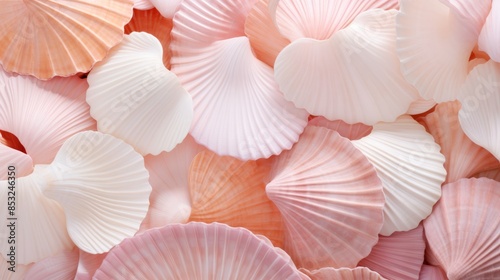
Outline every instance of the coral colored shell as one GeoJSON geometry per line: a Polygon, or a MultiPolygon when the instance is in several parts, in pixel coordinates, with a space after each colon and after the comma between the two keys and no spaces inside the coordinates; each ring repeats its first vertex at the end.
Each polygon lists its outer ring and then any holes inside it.
{"type": "Polygon", "coordinates": [[[157,156],[149,155],[145,157],[145,165],[150,175],[149,180],[152,187],[152,192],[150,196],[150,204],[148,213],[141,226],[141,231],[156,227],[161,227],[167,224],[174,223],[183,223],[187,222],[191,213],[191,201],[188,184],[189,170],[192,160],[197,154],[205,149],[200,144],[199,146],[189,134],[175,149],[168,153],[164,152],[157,156]]]}
{"type": "Polygon", "coordinates": [[[278,209],[266,195],[264,180],[269,172],[265,165],[259,165],[254,161],[248,161],[244,162],[230,157],[222,157],[207,151],[198,154],[194,159],[191,165],[189,177],[189,188],[191,195],[192,209],[190,221],[207,222],[219,222],[227,224],[233,227],[243,227],[257,234],[263,235],[270,239],[275,246],[283,247],[284,233],[284,227],[282,218],[278,209]]]}
{"type": "Polygon", "coordinates": [[[500,145],[497,144],[500,142],[500,113],[499,109],[500,103],[500,97],[499,93],[500,85],[500,64],[491,60],[483,64],[476,66],[471,72],[458,97],[462,105],[459,115],[459,122],[465,134],[475,143],[489,151],[500,161],[500,145]]]}
{"type": "Polygon", "coordinates": [[[137,231],[148,210],[151,187],[148,181],[148,173],[144,166],[143,157],[134,150],[131,146],[112,136],[98,132],[89,131],[76,134],[67,140],[59,151],[53,163],[37,174],[45,180],[41,182],[44,195],[60,203],[64,209],[69,234],[74,242],[80,249],[93,254],[102,253],[107,251],[127,237],[133,236],[137,231]]]}
{"type": "Polygon", "coordinates": [[[388,279],[419,279],[419,275],[424,259],[425,244],[423,226],[419,225],[416,229],[404,232],[396,232],[389,236],[379,236],[379,241],[373,248],[369,255],[358,263],[358,266],[362,266],[367,267],[388,279]]]}
{"type": "Polygon", "coordinates": [[[77,77],[64,78],[58,77],[54,78],[49,81],[41,81],[31,77],[5,73],[0,67],[0,130],[12,133],[20,142],[35,164],[50,164],[66,139],[78,132],[96,129],[96,124],[89,112],[90,108],[85,101],[85,92],[88,87],[87,82],[77,77]]]}
{"type": "Polygon", "coordinates": [[[381,183],[372,165],[351,143],[348,139],[342,137],[336,132],[325,128],[311,126],[306,128],[299,141],[290,151],[286,151],[274,159],[271,169],[270,180],[266,187],[266,193],[279,209],[285,222],[285,241],[284,248],[298,266],[313,270],[329,266],[337,267],[346,266],[355,266],[362,258],[366,257],[376,243],[383,221],[384,196],[381,183]]]}
{"type": "Polygon", "coordinates": [[[273,68],[276,57],[283,48],[291,42],[282,36],[277,29],[269,12],[268,5],[269,0],[259,0],[253,7],[245,21],[245,34],[249,39],[252,49],[255,53],[256,57],[273,68]]]}
{"type": "Polygon", "coordinates": [[[290,280],[301,279],[297,270],[279,253],[265,241],[260,239],[244,228],[232,228],[226,225],[216,223],[212,224],[192,223],[186,224],[176,224],[150,230],[140,235],[127,239],[108,253],[102,265],[93,277],[97,279],[114,279],[118,278],[135,279],[285,279],[290,280]]]}
{"type": "Polygon", "coordinates": [[[483,177],[492,179],[496,181],[500,182],[500,169],[495,169],[491,170],[485,171],[475,174],[474,177],[479,178],[483,177]]]}
{"type": "Polygon", "coordinates": [[[33,264],[26,272],[25,279],[39,280],[46,279],[57,280],[61,280],[74,279],[77,269],[79,257],[79,251],[76,246],[71,250],[62,252],[39,261],[33,264]]]}
{"type": "Polygon", "coordinates": [[[344,121],[340,120],[331,121],[323,117],[316,117],[309,121],[308,125],[312,126],[316,126],[323,127],[336,131],[342,136],[347,138],[351,140],[357,140],[362,138],[370,134],[373,127],[365,125],[361,123],[351,124],[345,123],[344,121]]]}
{"type": "Polygon", "coordinates": [[[106,59],[95,66],[88,76],[89,87],[86,99],[91,108],[91,114],[97,121],[99,131],[110,134],[125,141],[133,146],[142,155],[150,154],[157,155],[163,151],[170,151],[187,136],[193,115],[192,99],[180,83],[176,75],[165,68],[162,62],[162,47],[159,41],[153,35],[143,32],[134,32],[126,36],[121,44],[114,48],[106,59]]]}
{"type": "MultiPolygon", "coordinates": [[[[9,194],[8,181],[0,181],[0,199],[4,202],[5,208],[0,211],[0,218],[5,221],[10,217],[16,217],[15,224],[16,225],[14,234],[16,245],[15,259],[17,264],[28,264],[67,250],[71,250],[74,246],[67,231],[66,226],[65,215],[60,204],[44,196],[39,185],[40,180],[36,167],[33,173],[25,177],[16,178],[15,195],[15,210],[11,216],[7,208],[8,197],[13,197],[15,194],[9,194]]],[[[0,242],[0,249],[3,257],[6,257],[9,252],[10,246],[6,240],[11,234],[6,222],[5,226],[0,227],[0,235],[5,242],[0,242]]]]}
{"type": "Polygon", "coordinates": [[[282,50],[276,59],[274,67],[275,71],[275,78],[286,99],[292,101],[298,108],[304,108],[311,114],[321,116],[331,120],[336,120],[340,119],[348,123],[355,123],[360,122],[368,125],[372,125],[380,121],[393,121],[400,115],[405,113],[412,102],[418,98],[418,94],[415,88],[406,81],[401,73],[399,60],[396,54],[396,39],[395,17],[397,12],[393,10],[387,11],[376,9],[359,14],[349,26],[325,40],[320,41],[315,39],[304,38],[294,41],[282,50]]]}
{"type": "Polygon", "coordinates": [[[131,19],[133,4],[131,0],[112,0],[78,1],[34,0],[3,1],[0,13],[0,63],[5,70],[23,74],[33,75],[40,79],[49,79],[55,76],[68,76],[81,72],[88,72],[96,62],[102,60],[113,46],[119,43],[123,36],[123,26],[131,19]]]}
{"type": "Polygon", "coordinates": [[[420,272],[419,279],[426,280],[448,280],[447,276],[446,275],[442,270],[441,268],[435,266],[429,265],[424,264],[421,269],[420,272]]]}
{"type": "Polygon", "coordinates": [[[441,266],[449,279],[497,279],[500,275],[500,240],[498,236],[498,225],[500,221],[499,211],[500,205],[500,183],[486,178],[474,179],[462,179],[443,186],[441,199],[436,205],[432,213],[424,222],[424,228],[428,246],[426,259],[433,265],[441,266]]]}
{"type": "Polygon", "coordinates": [[[164,17],[159,13],[157,9],[151,9],[143,11],[134,9],[134,13],[132,18],[130,22],[125,26],[125,33],[129,34],[135,31],[138,32],[146,32],[151,34],[155,36],[160,42],[162,46],[163,52],[163,64],[170,70],[170,60],[171,54],[170,47],[170,33],[172,29],[173,25],[172,20],[164,17]]]}
{"type": "Polygon", "coordinates": [[[338,268],[326,267],[316,270],[310,271],[301,267],[300,271],[306,275],[312,280],[385,280],[380,274],[365,267],[345,268],[338,268]]]}
{"type": "Polygon", "coordinates": [[[446,171],[444,167],[445,158],[440,152],[440,147],[434,142],[434,138],[419,124],[409,116],[405,115],[398,118],[394,123],[379,123],[374,126],[371,134],[359,140],[353,141],[354,145],[365,155],[374,166],[383,184],[386,201],[384,208],[384,225],[381,231],[381,235],[390,235],[395,231],[405,231],[416,228],[420,222],[430,214],[433,206],[439,198],[441,193],[441,184],[445,181],[446,171]]]}
{"type": "Polygon", "coordinates": [[[453,182],[461,178],[467,178],[479,172],[496,168],[500,168],[500,162],[492,155],[488,151],[472,142],[463,132],[459,122],[458,116],[461,106],[459,101],[449,102],[438,104],[434,111],[426,116],[424,120],[429,131],[433,136],[435,140],[441,147],[441,153],[445,155],[446,160],[444,165],[447,172],[447,178],[446,182],[453,182]]]}

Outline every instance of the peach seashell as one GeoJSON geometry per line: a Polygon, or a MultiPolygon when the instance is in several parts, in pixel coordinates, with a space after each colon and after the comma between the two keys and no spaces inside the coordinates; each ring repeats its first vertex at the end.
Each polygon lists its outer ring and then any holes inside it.
{"type": "Polygon", "coordinates": [[[191,213],[191,201],[188,184],[189,170],[192,160],[197,154],[205,149],[200,145],[196,143],[192,137],[188,135],[181,144],[168,153],[164,152],[157,156],[149,155],[145,157],[145,165],[150,175],[149,180],[152,187],[152,192],[150,196],[150,204],[148,212],[141,226],[141,232],[150,228],[163,226],[172,223],[183,223],[187,222],[191,213]]]}
{"type": "Polygon", "coordinates": [[[483,177],[495,180],[496,181],[500,182],[500,169],[495,169],[491,170],[485,171],[475,174],[473,177],[479,178],[483,177]]]}
{"type": "Polygon", "coordinates": [[[311,280],[385,280],[380,274],[365,267],[345,268],[346,267],[340,268],[325,267],[317,270],[310,271],[301,267],[300,271],[310,277],[311,280]]]}
{"type": "Polygon", "coordinates": [[[464,82],[468,73],[469,58],[476,43],[480,30],[488,11],[489,1],[462,1],[428,0],[415,1],[411,0],[400,0],[400,11],[396,17],[397,35],[397,50],[401,63],[401,69],[406,79],[416,87],[424,99],[433,99],[439,103],[455,99],[460,87],[464,82]]]}
{"type": "Polygon", "coordinates": [[[245,24],[245,34],[249,39],[251,45],[256,57],[270,66],[273,67],[277,56],[282,49],[290,43],[290,41],[282,36],[277,29],[269,12],[268,5],[269,0],[259,0],[253,7],[246,19],[245,24]]]}
{"type": "Polygon", "coordinates": [[[51,256],[37,262],[30,266],[25,275],[25,279],[38,280],[50,279],[53,280],[61,280],[74,279],[76,274],[79,256],[79,249],[75,246],[73,250],[65,251],[59,253],[53,256],[51,256]]]}
{"type": "Polygon", "coordinates": [[[495,279],[500,277],[500,241],[498,234],[499,215],[497,215],[500,204],[500,183],[486,178],[474,179],[462,179],[443,186],[441,199],[435,206],[433,212],[424,222],[424,226],[428,247],[426,259],[433,265],[437,265],[444,269],[448,279],[495,279]]]}
{"type": "Polygon", "coordinates": [[[98,0],[90,2],[84,1],[74,1],[36,0],[18,1],[3,1],[0,13],[0,28],[2,32],[0,36],[0,63],[6,71],[35,76],[40,79],[49,79],[55,76],[70,76],[79,72],[87,72],[98,61],[102,60],[113,46],[119,43],[123,35],[123,26],[131,19],[133,2],[129,0],[98,0]]]}
{"type": "Polygon", "coordinates": [[[500,161],[500,147],[498,144],[500,140],[500,131],[499,127],[500,123],[500,112],[498,108],[500,104],[500,95],[498,94],[500,83],[500,64],[491,60],[483,64],[477,66],[471,71],[467,80],[462,88],[458,98],[462,105],[459,115],[459,121],[464,133],[475,143],[489,151],[500,161]]]}
{"type": "Polygon", "coordinates": [[[108,253],[102,265],[96,273],[94,279],[115,279],[116,277],[130,279],[291,279],[301,279],[298,271],[271,246],[244,228],[232,228],[226,225],[217,223],[211,224],[193,223],[168,225],[162,228],[149,230],[140,235],[127,239],[108,253]]]}
{"type": "Polygon", "coordinates": [[[89,131],[79,133],[68,139],[60,149],[53,163],[39,174],[45,178],[42,187],[44,195],[60,203],[64,209],[69,234],[74,243],[81,249],[87,252],[95,254],[106,252],[127,237],[133,236],[137,231],[148,210],[151,187],[148,181],[148,173],[144,166],[144,159],[132,147],[121,140],[110,135],[97,132],[89,131]]]}
{"type": "Polygon", "coordinates": [[[461,106],[458,100],[453,102],[448,102],[437,105],[433,113],[428,114],[424,119],[429,131],[433,136],[435,140],[441,147],[441,151],[445,156],[446,160],[444,165],[447,172],[447,178],[446,182],[453,182],[461,178],[467,178],[479,172],[496,168],[500,168],[500,162],[486,150],[472,142],[463,132],[459,122],[458,115],[461,106]]]}
{"type": "Polygon", "coordinates": [[[150,0],[133,0],[134,4],[133,9],[134,7],[134,15],[136,11],[137,10],[149,10],[153,8],[155,8],[154,7],[150,0]]]}
{"type": "Polygon", "coordinates": [[[369,255],[358,263],[358,266],[363,266],[377,272],[384,277],[388,279],[419,279],[419,275],[424,259],[425,244],[423,226],[419,225],[418,227],[412,230],[404,232],[395,232],[390,236],[379,236],[379,241],[373,248],[369,255]]]}
{"type": "Polygon", "coordinates": [[[337,132],[321,127],[308,126],[296,145],[289,151],[285,151],[273,161],[270,176],[271,180],[266,187],[267,194],[280,210],[285,223],[285,241],[284,248],[298,266],[310,269],[317,269],[328,266],[355,266],[363,258],[367,256],[378,239],[378,234],[383,222],[383,214],[384,196],[381,183],[372,165],[347,139],[340,136],[337,132]]]}
{"type": "MultiPolygon", "coordinates": [[[[17,264],[27,264],[38,261],[66,250],[70,250],[75,246],[67,232],[64,212],[60,204],[44,196],[41,191],[39,183],[41,181],[36,170],[42,166],[37,166],[31,175],[24,177],[20,177],[16,178],[15,197],[16,208],[13,216],[9,215],[9,212],[5,210],[0,211],[0,218],[6,222],[8,217],[16,217],[15,223],[16,261],[17,264]]],[[[8,181],[0,181],[0,199],[6,203],[9,196],[8,181]]],[[[6,242],[0,242],[1,255],[4,257],[9,253],[10,245],[6,242]]],[[[10,228],[3,225],[0,229],[0,235],[5,239],[10,236],[10,228]]]]}
{"type": "Polygon", "coordinates": [[[170,151],[187,136],[193,115],[192,99],[180,83],[176,75],[165,68],[162,62],[162,47],[159,41],[154,36],[144,32],[134,32],[129,35],[126,35],[121,44],[114,48],[106,59],[95,66],[88,76],[89,86],[86,99],[91,108],[91,114],[97,121],[99,131],[110,134],[125,141],[133,146],[142,155],[150,154],[157,155],[163,151],[170,151]]]}
{"type": "Polygon", "coordinates": [[[156,7],[163,17],[171,19],[179,8],[179,7],[183,1],[184,0],[150,0],[152,4],[156,7]]]}
{"type": "Polygon", "coordinates": [[[428,265],[424,264],[421,269],[419,279],[426,280],[448,280],[447,276],[446,275],[440,268],[436,266],[428,265]]]}
{"type": "Polygon", "coordinates": [[[191,194],[192,206],[190,221],[207,222],[219,222],[227,224],[233,227],[243,227],[257,234],[263,235],[270,239],[275,246],[282,247],[284,238],[284,227],[282,218],[278,209],[266,195],[264,181],[270,170],[264,165],[259,165],[254,161],[248,161],[244,162],[230,157],[222,157],[211,152],[205,151],[200,153],[194,158],[190,168],[189,183],[189,189],[191,194]]]}
{"type": "Polygon", "coordinates": [[[4,258],[4,256],[0,256],[0,279],[5,280],[24,280],[27,271],[32,264],[28,265],[22,265],[18,263],[16,263],[15,270],[14,272],[9,270],[10,264],[4,258]]]}
{"type": "Polygon", "coordinates": [[[380,233],[386,236],[390,235],[395,231],[405,231],[416,228],[420,222],[430,214],[433,206],[439,198],[441,193],[441,184],[445,181],[446,171],[443,165],[446,159],[440,152],[440,147],[434,142],[434,138],[419,124],[409,116],[405,115],[400,117],[394,123],[379,123],[374,126],[371,134],[359,140],[353,141],[354,146],[360,150],[374,166],[383,184],[386,202],[384,208],[384,224],[380,233]]]}
{"type": "Polygon", "coordinates": [[[159,13],[157,9],[151,9],[143,11],[134,9],[134,13],[131,20],[124,28],[126,34],[129,34],[135,31],[140,33],[141,31],[149,33],[155,36],[159,40],[162,45],[163,53],[163,63],[168,70],[171,67],[170,62],[171,53],[170,48],[170,33],[172,29],[173,25],[172,20],[164,17],[159,13]]]}
{"type": "Polygon", "coordinates": [[[99,254],[90,254],[84,251],[79,250],[79,255],[78,266],[75,278],[75,280],[91,280],[96,271],[101,265],[104,259],[107,255],[107,253],[99,254]]]}
{"type": "Polygon", "coordinates": [[[31,77],[12,74],[3,71],[0,66],[0,130],[7,131],[17,137],[27,153],[32,159],[34,164],[50,164],[66,139],[78,132],[96,129],[96,122],[90,117],[89,107],[85,100],[85,92],[88,87],[86,81],[76,77],[63,78],[57,77],[49,81],[41,81],[31,77]]]}
{"type": "Polygon", "coordinates": [[[350,124],[343,122],[345,121],[339,120],[331,121],[323,117],[316,117],[309,121],[308,125],[312,126],[316,126],[323,127],[336,131],[342,136],[347,138],[351,140],[357,140],[362,138],[370,134],[373,127],[365,125],[361,123],[350,124]]]}
{"type": "Polygon", "coordinates": [[[498,18],[500,15],[500,3],[497,1],[491,1],[491,8],[482,28],[479,37],[478,41],[479,49],[486,52],[493,61],[500,62],[500,52],[497,47],[500,43],[500,36],[498,35],[500,31],[498,24],[498,18]]]}
{"type": "Polygon", "coordinates": [[[424,113],[430,110],[436,105],[435,101],[431,99],[427,100],[422,98],[419,98],[411,103],[410,106],[407,111],[406,114],[412,115],[416,115],[424,113]]]}
{"type": "MultiPolygon", "coordinates": [[[[0,143],[0,170],[8,170],[8,166],[14,166],[16,170],[15,169],[15,174],[17,178],[26,176],[33,172],[33,163],[31,157],[17,150],[11,148],[0,143]]],[[[0,180],[8,180],[8,172],[0,172],[0,180]]]]}
{"type": "Polygon", "coordinates": [[[412,102],[418,98],[418,91],[406,81],[400,71],[400,63],[396,54],[396,38],[395,17],[398,12],[394,10],[388,11],[377,9],[360,13],[351,24],[328,39],[321,41],[314,39],[304,38],[294,41],[282,50],[278,56],[274,65],[275,73],[275,78],[286,99],[292,101],[298,108],[304,108],[311,114],[321,116],[331,120],[336,120],[340,119],[348,123],[355,123],[360,122],[368,125],[372,125],[380,121],[393,121],[400,115],[405,113],[412,102]]]}

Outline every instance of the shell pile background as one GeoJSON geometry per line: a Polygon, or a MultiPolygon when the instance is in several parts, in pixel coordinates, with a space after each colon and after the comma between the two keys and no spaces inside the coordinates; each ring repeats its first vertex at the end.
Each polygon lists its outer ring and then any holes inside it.
{"type": "Polygon", "coordinates": [[[0,220],[0,279],[500,279],[500,0],[135,0],[0,0],[0,220]],[[15,181],[7,172],[15,167],[15,181]]]}

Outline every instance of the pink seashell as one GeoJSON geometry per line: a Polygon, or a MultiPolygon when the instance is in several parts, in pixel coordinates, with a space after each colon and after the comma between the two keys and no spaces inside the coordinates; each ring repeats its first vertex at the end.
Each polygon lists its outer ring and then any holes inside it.
{"type": "Polygon", "coordinates": [[[483,177],[495,180],[496,181],[500,182],[500,169],[491,169],[493,170],[484,171],[474,175],[474,177],[479,178],[483,177]]]}
{"type": "Polygon", "coordinates": [[[301,279],[297,270],[271,246],[266,242],[258,238],[249,231],[242,228],[232,228],[226,225],[217,223],[211,224],[193,223],[169,225],[162,228],[149,230],[143,234],[127,239],[108,253],[102,265],[95,274],[95,279],[115,279],[116,277],[130,279],[291,279],[301,279]]]}
{"type": "Polygon", "coordinates": [[[57,77],[49,81],[41,81],[31,77],[9,74],[0,69],[0,130],[12,133],[19,141],[32,159],[34,164],[49,164],[54,159],[55,155],[66,139],[78,132],[96,129],[95,121],[91,118],[88,105],[85,101],[85,92],[88,87],[86,81],[77,77],[63,78],[57,77]]]}
{"type": "MultiPolygon", "coordinates": [[[[15,168],[16,177],[21,177],[29,175],[33,170],[33,163],[31,157],[26,154],[19,151],[11,148],[0,143],[0,166],[1,170],[8,170],[8,166],[14,166],[15,168]]],[[[8,180],[8,172],[0,172],[0,180],[8,180]]]]}
{"type": "Polygon", "coordinates": [[[121,40],[123,35],[123,26],[132,18],[132,0],[117,0],[73,1],[35,0],[25,1],[17,0],[15,1],[3,1],[0,13],[0,30],[2,30],[0,37],[0,63],[5,70],[22,74],[33,75],[38,78],[46,80],[56,76],[70,76],[80,72],[88,72],[97,61],[102,60],[111,48],[121,40]]]}
{"type": "Polygon", "coordinates": [[[53,256],[51,256],[37,262],[30,266],[25,275],[25,279],[36,280],[43,280],[47,279],[56,280],[61,280],[74,279],[77,270],[79,255],[79,249],[75,246],[72,250],[68,251],[64,251],[53,256]]]}
{"type": "MultiPolygon", "coordinates": [[[[282,50],[276,59],[274,67],[275,71],[275,78],[286,99],[292,101],[298,108],[304,108],[311,114],[321,116],[331,120],[336,120],[340,119],[348,123],[355,123],[359,122],[369,125],[382,121],[393,121],[400,115],[405,113],[412,102],[418,98],[418,93],[415,88],[406,81],[400,71],[400,63],[396,53],[396,36],[395,19],[397,11],[393,10],[387,11],[376,9],[363,12],[347,27],[325,40],[319,41],[315,39],[304,38],[294,41],[282,50]]],[[[323,3],[331,3],[337,1],[328,1],[323,3]]]]}
{"type": "Polygon", "coordinates": [[[156,7],[163,17],[171,19],[177,11],[183,0],[150,0],[152,4],[156,7]]]}
{"type": "Polygon", "coordinates": [[[445,156],[446,160],[444,165],[447,172],[447,178],[446,182],[454,182],[461,178],[467,178],[479,172],[496,168],[500,168],[500,162],[486,150],[472,142],[463,132],[458,119],[458,114],[461,107],[460,102],[455,101],[438,104],[432,113],[428,114],[424,119],[429,131],[433,136],[436,141],[441,147],[441,151],[445,156]]]}
{"type": "Polygon", "coordinates": [[[360,150],[374,166],[383,184],[385,197],[384,216],[384,224],[380,234],[387,236],[396,231],[405,231],[413,229],[431,213],[433,205],[438,201],[441,193],[441,184],[445,181],[446,171],[444,167],[445,158],[440,152],[440,147],[434,142],[434,138],[419,124],[409,116],[405,115],[398,118],[394,123],[379,123],[374,126],[371,134],[359,140],[353,141],[354,146],[360,150]]]}
{"type": "Polygon", "coordinates": [[[430,110],[436,105],[435,101],[431,99],[427,100],[422,98],[419,98],[411,103],[406,114],[415,115],[421,114],[426,112],[430,110]]]}
{"type": "Polygon", "coordinates": [[[263,235],[270,239],[275,246],[283,247],[284,227],[282,218],[278,209],[266,195],[264,180],[269,172],[268,166],[258,164],[254,161],[248,161],[244,162],[230,157],[222,157],[210,152],[206,151],[198,154],[194,159],[191,165],[189,179],[189,189],[191,194],[192,206],[190,221],[209,222],[219,222],[227,224],[233,227],[243,227],[257,234],[263,235]]]}
{"type": "Polygon", "coordinates": [[[99,254],[90,254],[84,251],[79,250],[79,255],[78,266],[75,278],[75,280],[91,280],[94,275],[97,269],[101,266],[104,259],[107,255],[107,253],[99,254]]]}
{"type": "Polygon", "coordinates": [[[418,227],[412,230],[404,232],[395,232],[389,236],[379,236],[378,242],[373,248],[369,255],[358,263],[359,266],[363,266],[375,271],[387,279],[419,279],[419,275],[424,259],[425,244],[423,226],[419,225],[418,227]]]}
{"type": "Polygon", "coordinates": [[[336,132],[325,128],[311,126],[306,128],[299,141],[290,151],[286,151],[274,159],[271,169],[270,181],[266,187],[267,194],[280,210],[286,226],[284,248],[300,268],[315,269],[328,266],[340,267],[345,266],[355,266],[363,258],[367,256],[378,239],[378,234],[383,222],[383,214],[384,197],[381,183],[372,165],[347,139],[342,137],[336,132]]]}
{"type": "Polygon", "coordinates": [[[497,1],[491,1],[491,8],[480,33],[478,41],[479,49],[486,52],[493,61],[500,62],[500,52],[497,47],[500,43],[500,36],[498,35],[500,31],[498,23],[498,19],[500,15],[500,3],[497,1]]]}
{"type": "Polygon", "coordinates": [[[365,125],[361,123],[351,124],[346,123],[341,120],[331,121],[323,117],[316,117],[309,121],[308,125],[315,126],[324,127],[338,132],[342,136],[347,138],[351,140],[357,140],[362,138],[370,134],[373,127],[365,125]]]}
{"type": "Polygon", "coordinates": [[[311,280],[384,280],[384,278],[376,272],[369,269],[365,267],[345,268],[338,268],[327,267],[316,270],[310,271],[301,267],[300,271],[310,277],[311,280]]]}
{"type": "Polygon", "coordinates": [[[424,264],[421,269],[420,271],[420,275],[419,279],[424,280],[448,280],[447,276],[446,275],[442,270],[442,269],[436,266],[428,265],[424,264]]]}
{"type": "Polygon", "coordinates": [[[0,279],[5,280],[24,280],[25,278],[26,273],[32,264],[28,265],[22,265],[18,263],[16,265],[14,271],[9,270],[10,266],[11,267],[9,263],[5,260],[3,256],[1,256],[0,259],[0,279]]]}
{"type": "Polygon", "coordinates": [[[463,179],[443,186],[441,199],[436,205],[432,213],[424,222],[424,226],[428,247],[426,259],[430,264],[440,266],[446,273],[448,279],[495,279],[500,277],[500,241],[498,234],[499,215],[497,215],[500,204],[500,183],[486,178],[474,179],[463,179]]]}

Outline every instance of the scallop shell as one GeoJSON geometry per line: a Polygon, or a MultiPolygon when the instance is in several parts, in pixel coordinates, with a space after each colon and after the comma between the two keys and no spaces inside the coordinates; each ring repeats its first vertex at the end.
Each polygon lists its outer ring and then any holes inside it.
{"type": "Polygon", "coordinates": [[[154,8],[153,4],[148,0],[133,0],[134,4],[134,13],[138,10],[148,10],[154,8]]]}
{"type": "Polygon", "coordinates": [[[74,279],[77,270],[79,255],[79,249],[75,246],[72,250],[68,251],[64,251],[53,256],[48,257],[33,264],[27,271],[25,275],[25,279],[39,280],[46,279],[57,280],[61,280],[74,279]]]}
{"type": "Polygon", "coordinates": [[[462,179],[443,186],[441,199],[436,205],[432,213],[424,222],[424,226],[428,247],[426,259],[433,265],[437,265],[444,269],[449,279],[494,279],[500,277],[500,240],[498,236],[498,226],[500,219],[498,213],[500,205],[500,183],[486,178],[474,179],[462,179]]]}
{"type": "Polygon", "coordinates": [[[299,141],[290,151],[283,152],[279,157],[275,158],[271,168],[270,181],[266,187],[267,195],[277,206],[281,212],[286,226],[284,248],[300,268],[315,269],[330,266],[336,267],[347,266],[353,267],[363,258],[367,256],[378,239],[378,234],[383,222],[383,214],[384,196],[381,183],[372,165],[347,139],[342,137],[336,132],[325,128],[311,126],[306,128],[299,141]]]}
{"type": "Polygon", "coordinates": [[[346,268],[337,268],[327,267],[316,270],[310,271],[301,267],[300,271],[310,277],[311,280],[383,280],[385,279],[376,272],[372,271],[368,268],[364,267],[346,268]]]}
{"type": "Polygon", "coordinates": [[[264,180],[269,172],[265,165],[259,165],[254,161],[248,161],[244,162],[230,157],[222,157],[210,152],[206,151],[198,154],[194,159],[190,168],[189,183],[189,189],[191,194],[192,206],[190,221],[207,222],[219,222],[227,224],[233,227],[243,227],[251,231],[255,234],[262,234],[271,240],[275,246],[283,247],[284,233],[284,225],[279,211],[272,201],[266,196],[264,180]]]}
{"type": "Polygon", "coordinates": [[[297,270],[271,246],[244,228],[232,228],[226,225],[220,224],[189,223],[169,225],[162,228],[149,230],[143,234],[127,239],[108,253],[102,265],[93,277],[97,279],[113,279],[117,277],[129,279],[288,279],[301,279],[297,270]]]}
{"type": "Polygon", "coordinates": [[[113,0],[77,1],[33,0],[25,1],[16,0],[12,1],[3,1],[0,13],[0,28],[2,32],[0,36],[0,63],[6,71],[32,75],[40,79],[49,79],[55,76],[68,76],[81,72],[88,72],[96,62],[102,60],[113,46],[119,43],[123,36],[123,26],[131,19],[133,3],[129,0],[113,0]]]}
{"type": "MultiPolygon", "coordinates": [[[[0,143],[0,170],[8,170],[8,166],[14,166],[15,172],[16,177],[21,177],[29,175],[33,170],[33,163],[31,157],[17,150],[11,148],[0,143]]],[[[8,172],[0,172],[0,180],[7,180],[9,176],[8,177],[8,172]]]]}
{"type": "Polygon", "coordinates": [[[448,102],[437,105],[433,113],[428,114],[424,119],[429,131],[433,136],[435,140],[441,147],[441,151],[445,156],[446,160],[444,165],[447,172],[447,178],[446,182],[453,182],[461,178],[467,178],[479,172],[496,168],[500,168],[500,162],[492,155],[488,151],[472,142],[463,132],[458,119],[458,114],[461,107],[460,102],[456,101],[452,102],[448,102]]]}
{"type": "Polygon", "coordinates": [[[183,0],[150,0],[151,2],[159,11],[163,17],[171,19],[177,11],[179,7],[183,0]]]}
{"type": "Polygon", "coordinates": [[[424,264],[421,269],[419,279],[426,280],[448,280],[447,276],[446,275],[442,270],[441,268],[435,266],[429,265],[424,264]]]}
{"type": "Polygon", "coordinates": [[[91,108],[91,114],[97,121],[99,131],[110,134],[127,142],[143,155],[150,154],[157,155],[163,151],[170,151],[186,137],[193,117],[192,100],[175,75],[164,67],[162,60],[162,47],[159,41],[154,36],[144,32],[134,32],[126,36],[121,44],[114,48],[106,59],[95,66],[88,76],[89,88],[87,92],[87,101],[91,108]]]}
{"type": "Polygon", "coordinates": [[[24,280],[25,278],[24,276],[31,265],[22,265],[17,263],[15,267],[14,271],[9,270],[10,266],[11,267],[9,263],[5,260],[3,256],[0,256],[0,279],[5,280],[24,280]]]}
{"type": "Polygon", "coordinates": [[[69,234],[71,238],[79,248],[87,252],[96,254],[106,252],[127,237],[133,236],[137,231],[148,210],[151,187],[148,181],[148,173],[144,166],[144,160],[131,146],[112,136],[98,132],[89,131],[79,133],[68,139],[60,149],[53,163],[39,174],[46,180],[41,182],[44,195],[60,203],[64,209],[69,234]]]}
{"type": "Polygon", "coordinates": [[[364,154],[374,166],[383,184],[386,201],[384,208],[384,225],[380,233],[385,236],[390,235],[395,231],[406,231],[416,228],[420,222],[430,214],[433,206],[441,196],[441,184],[445,181],[446,171],[443,165],[446,159],[440,152],[440,147],[434,142],[434,138],[419,124],[409,116],[405,115],[400,117],[394,123],[379,123],[374,126],[371,134],[359,140],[353,141],[354,146],[364,154]]]}
{"type": "Polygon", "coordinates": [[[78,132],[96,129],[96,124],[90,115],[90,109],[85,100],[85,92],[88,87],[86,81],[77,77],[63,78],[57,77],[48,81],[41,81],[31,77],[6,73],[0,67],[0,130],[12,133],[20,142],[35,164],[50,164],[66,139],[78,132]]]}
{"type": "Polygon", "coordinates": [[[99,254],[90,254],[84,251],[79,250],[79,257],[77,270],[74,280],[88,280],[92,279],[96,271],[101,265],[104,259],[107,255],[107,253],[99,254]]]}
{"type": "Polygon", "coordinates": [[[411,103],[406,114],[415,115],[421,114],[426,112],[432,109],[436,104],[436,103],[433,99],[428,100],[421,98],[419,98],[411,103]]]}
{"type": "Polygon", "coordinates": [[[499,16],[500,10],[500,3],[497,1],[491,1],[491,9],[486,19],[482,28],[478,39],[478,43],[479,49],[486,52],[493,61],[500,62],[500,52],[497,47],[500,42],[499,31],[500,33],[499,26],[497,20],[499,16]]]}
{"type": "Polygon", "coordinates": [[[418,227],[412,230],[404,232],[396,232],[389,236],[379,236],[379,241],[373,248],[369,255],[358,263],[359,266],[363,266],[377,272],[384,277],[388,279],[419,279],[419,275],[424,259],[424,252],[426,247],[424,237],[423,226],[419,225],[418,227]]]}
{"type": "MultiPolygon", "coordinates": [[[[286,99],[292,101],[298,108],[304,108],[311,114],[325,117],[330,120],[336,120],[340,119],[348,123],[355,123],[360,122],[368,125],[372,125],[380,121],[393,121],[400,115],[405,113],[412,102],[418,98],[418,91],[406,81],[400,71],[400,63],[396,53],[396,45],[395,10],[387,11],[376,9],[360,13],[353,22],[347,27],[325,40],[319,40],[308,38],[302,38],[294,41],[282,50],[276,59],[274,67],[275,71],[275,78],[286,99]]],[[[331,3],[336,1],[322,1],[322,3],[331,3]]]]}
{"type": "Polygon", "coordinates": [[[331,121],[323,117],[316,117],[309,121],[308,125],[323,127],[336,131],[342,136],[347,138],[351,140],[357,140],[362,138],[370,134],[373,127],[365,125],[361,123],[350,124],[343,122],[345,121],[339,120],[331,121]]]}

